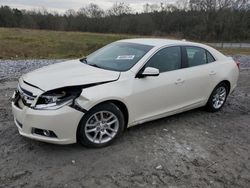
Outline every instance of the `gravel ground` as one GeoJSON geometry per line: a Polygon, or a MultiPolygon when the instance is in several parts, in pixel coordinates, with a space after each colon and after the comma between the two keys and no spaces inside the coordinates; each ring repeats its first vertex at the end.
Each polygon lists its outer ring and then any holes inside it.
{"type": "Polygon", "coordinates": [[[87,149],[77,144],[62,146],[42,143],[19,136],[17,129],[14,124],[9,99],[17,83],[18,77],[24,73],[42,66],[61,61],[62,60],[22,60],[18,61],[0,60],[0,168],[0,187],[122,187],[228,187],[250,187],[250,68],[250,56],[238,56],[234,58],[241,61],[242,68],[237,89],[229,98],[222,111],[215,113],[208,113],[201,109],[194,110],[137,126],[129,129],[111,146],[100,149],[87,149]]]}

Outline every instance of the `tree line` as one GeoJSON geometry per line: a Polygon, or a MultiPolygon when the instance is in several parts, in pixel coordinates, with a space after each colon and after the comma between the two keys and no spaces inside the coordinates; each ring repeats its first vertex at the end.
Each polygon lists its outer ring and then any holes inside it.
{"type": "Polygon", "coordinates": [[[97,32],[104,33],[118,33],[161,36],[166,35],[172,35],[179,38],[185,38],[194,40],[213,41],[249,41],[250,37],[250,4],[248,0],[180,0],[173,4],[168,4],[164,3],[156,4],[144,4],[142,12],[136,12],[129,4],[123,3],[115,3],[109,10],[104,10],[96,4],[90,4],[81,8],[77,11],[71,9],[62,14],[55,12],[50,12],[45,9],[33,10],[21,10],[7,6],[0,6],[0,27],[16,27],[38,29],[69,31],[97,32]]]}

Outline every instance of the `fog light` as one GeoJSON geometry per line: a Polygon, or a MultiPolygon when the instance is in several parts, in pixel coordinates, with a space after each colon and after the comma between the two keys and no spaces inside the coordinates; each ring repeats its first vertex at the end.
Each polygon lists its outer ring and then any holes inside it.
{"type": "Polygon", "coordinates": [[[32,128],[32,133],[35,134],[47,137],[56,138],[57,138],[56,134],[52,131],[51,130],[47,130],[35,128],[32,128]]]}
{"type": "Polygon", "coordinates": [[[43,130],[43,135],[49,137],[50,137],[50,131],[46,130],[43,130]]]}

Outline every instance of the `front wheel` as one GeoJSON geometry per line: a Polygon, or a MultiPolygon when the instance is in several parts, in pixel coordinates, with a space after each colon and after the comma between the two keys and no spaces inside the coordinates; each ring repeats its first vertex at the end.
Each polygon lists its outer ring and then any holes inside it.
{"type": "Polygon", "coordinates": [[[88,147],[104,147],[112,143],[116,137],[117,137],[123,132],[124,128],[124,118],[123,114],[117,106],[112,103],[105,103],[100,105],[99,105],[90,110],[87,114],[85,114],[80,123],[79,126],[77,133],[78,137],[78,142],[88,147]]]}
{"type": "Polygon", "coordinates": [[[217,85],[210,96],[206,106],[207,110],[211,112],[215,112],[220,110],[223,106],[225,103],[229,92],[229,88],[228,88],[227,84],[223,83],[221,83],[217,85]]]}

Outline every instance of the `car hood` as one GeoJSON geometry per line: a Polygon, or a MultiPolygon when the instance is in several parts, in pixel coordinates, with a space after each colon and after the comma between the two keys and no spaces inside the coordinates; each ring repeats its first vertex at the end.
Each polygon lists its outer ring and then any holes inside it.
{"type": "Polygon", "coordinates": [[[22,77],[23,81],[29,84],[37,87],[45,91],[63,87],[92,84],[104,82],[113,81],[117,80],[119,78],[120,72],[111,71],[94,67],[81,62],[77,59],[78,60],[72,60],[47,66],[36,70],[26,74],[22,77]]]}

